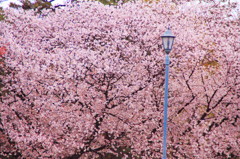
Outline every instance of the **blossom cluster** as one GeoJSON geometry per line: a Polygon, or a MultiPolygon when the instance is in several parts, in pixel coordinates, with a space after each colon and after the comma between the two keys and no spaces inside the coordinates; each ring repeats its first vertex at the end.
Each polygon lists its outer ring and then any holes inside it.
{"type": "MultiPolygon", "coordinates": [[[[32,11],[6,10],[6,20],[0,23],[4,33],[4,43],[10,43],[4,56],[7,69],[10,73],[1,78],[4,84],[4,88],[8,93],[1,97],[0,110],[0,127],[14,145],[23,158],[62,158],[73,157],[78,158],[101,157],[108,153],[115,155],[127,155],[124,151],[119,153],[119,148],[130,149],[129,157],[161,158],[162,146],[163,93],[164,73],[164,54],[161,44],[161,35],[169,24],[177,37],[171,54],[169,93],[169,117],[168,154],[169,158],[222,158],[239,156],[239,81],[239,54],[240,48],[239,43],[240,35],[239,30],[240,22],[234,19],[228,19],[225,15],[231,13],[231,9],[226,6],[208,6],[199,4],[193,7],[161,1],[157,3],[130,2],[119,6],[105,6],[96,2],[82,2],[51,11],[43,11],[41,16],[37,15],[32,11]]],[[[0,149],[3,156],[5,150],[0,149]]]]}

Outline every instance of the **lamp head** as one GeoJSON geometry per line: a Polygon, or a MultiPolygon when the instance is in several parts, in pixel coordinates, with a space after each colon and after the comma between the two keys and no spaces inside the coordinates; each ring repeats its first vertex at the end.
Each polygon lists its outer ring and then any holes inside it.
{"type": "Polygon", "coordinates": [[[175,36],[173,35],[169,27],[168,27],[167,31],[161,36],[164,49],[167,54],[169,54],[171,52],[174,41],[175,36]]]}

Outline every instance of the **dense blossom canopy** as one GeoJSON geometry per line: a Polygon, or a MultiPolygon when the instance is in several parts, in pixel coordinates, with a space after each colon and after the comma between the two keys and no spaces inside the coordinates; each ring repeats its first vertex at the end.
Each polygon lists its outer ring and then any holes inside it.
{"type": "Polygon", "coordinates": [[[170,24],[176,39],[173,50],[170,54],[171,60],[170,70],[169,99],[168,158],[195,158],[199,159],[239,157],[239,93],[240,85],[239,58],[240,21],[230,17],[232,7],[216,5],[198,5],[189,7],[185,5],[177,5],[162,1],[158,3],[127,3],[120,6],[107,6],[94,2],[84,2],[58,9],[53,12],[48,11],[44,12],[40,16],[31,11],[11,10],[6,10],[6,20],[0,23],[4,39],[3,44],[9,43],[4,61],[8,73],[0,77],[3,81],[5,94],[1,96],[0,111],[0,128],[9,142],[14,148],[7,145],[0,148],[1,156],[6,156],[10,153],[17,153],[23,158],[92,158],[102,157],[107,154],[118,155],[122,158],[129,157],[161,158],[162,140],[163,97],[164,69],[164,54],[162,50],[160,37],[166,28],[170,24]]]}

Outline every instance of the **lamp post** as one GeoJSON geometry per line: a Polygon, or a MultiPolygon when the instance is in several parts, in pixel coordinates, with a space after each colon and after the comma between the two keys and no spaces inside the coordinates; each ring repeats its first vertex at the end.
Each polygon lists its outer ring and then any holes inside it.
{"type": "Polygon", "coordinates": [[[172,33],[169,27],[168,27],[167,31],[161,36],[163,44],[164,51],[166,52],[165,67],[165,79],[164,100],[164,112],[163,129],[163,155],[162,159],[167,159],[167,127],[168,109],[168,88],[169,70],[169,63],[170,65],[169,53],[171,52],[175,36],[172,33]]]}

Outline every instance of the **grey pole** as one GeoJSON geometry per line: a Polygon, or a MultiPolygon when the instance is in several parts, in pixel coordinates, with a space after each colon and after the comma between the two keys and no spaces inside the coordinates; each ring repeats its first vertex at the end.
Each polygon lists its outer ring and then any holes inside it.
{"type": "Polygon", "coordinates": [[[163,46],[166,53],[165,66],[165,76],[164,93],[164,111],[163,128],[163,143],[162,147],[163,153],[162,159],[167,159],[167,136],[168,124],[167,126],[168,118],[168,90],[169,72],[169,66],[170,62],[169,53],[171,52],[175,36],[172,33],[170,29],[170,27],[169,26],[166,32],[165,32],[163,36],[161,36],[163,41],[163,46]]]}
{"type": "Polygon", "coordinates": [[[165,67],[165,82],[164,99],[164,113],[163,130],[163,158],[161,159],[167,159],[167,128],[168,112],[168,88],[169,72],[169,67],[170,61],[169,56],[170,55],[166,54],[165,67]]]}

